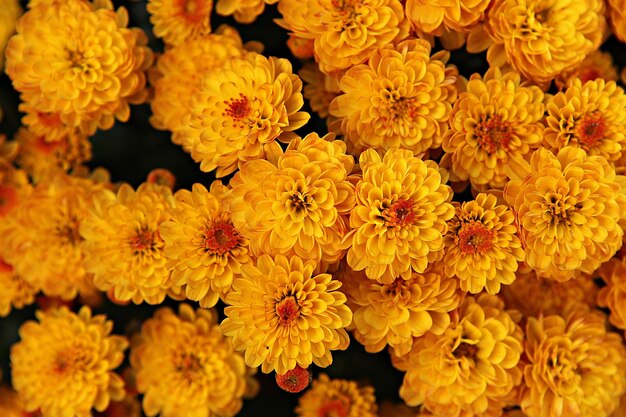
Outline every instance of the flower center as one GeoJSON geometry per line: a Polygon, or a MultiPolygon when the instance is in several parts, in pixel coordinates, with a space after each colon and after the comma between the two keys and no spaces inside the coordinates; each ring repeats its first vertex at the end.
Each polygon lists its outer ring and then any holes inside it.
{"type": "Polygon", "coordinates": [[[342,400],[338,399],[333,399],[323,404],[318,410],[318,417],[347,417],[349,409],[346,404],[342,400]]]}
{"type": "Polygon", "coordinates": [[[176,364],[175,367],[177,371],[181,372],[186,375],[197,372],[202,369],[203,365],[201,360],[198,356],[193,353],[189,353],[185,352],[177,356],[175,360],[176,364]]]}
{"type": "Polygon", "coordinates": [[[192,23],[200,23],[204,19],[208,18],[209,13],[208,0],[178,0],[177,5],[181,15],[187,22],[192,23]]]}
{"type": "Polygon", "coordinates": [[[82,239],[79,232],[79,224],[78,220],[74,217],[70,217],[67,223],[57,226],[56,231],[58,236],[67,243],[75,247],[82,239]]]}
{"type": "Polygon", "coordinates": [[[275,310],[277,315],[279,319],[280,324],[284,325],[288,325],[294,322],[299,316],[300,312],[300,308],[294,296],[287,296],[277,303],[276,302],[275,310]]]}
{"type": "Polygon", "coordinates": [[[405,287],[406,280],[400,277],[395,279],[392,283],[383,286],[383,292],[387,295],[392,297],[401,296],[405,287]]]}
{"type": "Polygon", "coordinates": [[[221,255],[229,252],[240,244],[240,237],[238,232],[230,222],[216,222],[203,229],[204,237],[202,244],[205,250],[210,253],[221,255]]]}
{"type": "Polygon", "coordinates": [[[342,23],[342,28],[344,29],[355,28],[358,24],[357,19],[360,15],[356,9],[363,5],[363,0],[331,0],[331,4],[334,9],[334,12],[337,13],[337,17],[342,23]]]}
{"type": "Polygon", "coordinates": [[[553,194],[548,194],[544,202],[544,206],[549,217],[550,217],[549,221],[553,224],[559,225],[559,224],[563,223],[567,226],[570,222],[569,218],[570,216],[570,211],[578,209],[582,206],[580,203],[572,204],[576,201],[569,197],[564,200],[561,196],[553,194]]]}
{"type": "Polygon", "coordinates": [[[129,241],[130,246],[135,253],[140,252],[152,251],[155,247],[155,233],[145,228],[144,228],[137,231],[136,235],[132,237],[129,241]]]}
{"type": "Polygon", "coordinates": [[[82,346],[74,346],[70,348],[58,353],[54,362],[54,371],[58,374],[67,374],[71,375],[77,372],[85,371],[90,361],[90,356],[82,346]]]}
{"type": "Polygon", "coordinates": [[[462,358],[462,357],[471,359],[475,359],[478,351],[478,346],[474,345],[463,342],[453,351],[453,355],[457,358],[462,358]]]}
{"type": "Polygon", "coordinates": [[[602,140],[605,136],[607,128],[605,121],[601,114],[595,112],[590,114],[585,114],[577,123],[575,132],[577,137],[578,137],[583,149],[587,150],[596,146],[598,142],[602,140]]]}
{"type": "Polygon", "coordinates": [[[470,221],[462,225],[457,235],[460,248],[463,255],[472,255],[477,254],[482,255],[491,249],[495,231],[488,229],[483,223],[476,221],[470,221]]]}
{"type": "Polygon", "coordinates": [[[289,201],[291,208],[297,212],[304,211],[310,206],[309,198],[307,195],[299,192],[293,194],[289,197],[289,201]]]}
{"type": "Polygon", "coordinates": [[[488,116],[476,126],[475,133],[476,138],[481,149],[490,154],[494,153],[501,148],[507,149],[511,139],[511,134],[510,123],[502,121],[500,116],[494,115],[496,116],[488,116]]]}
{"type": "Polygon", "coordinates": [[[241,129],[245,124],[244,119],[250,115],[252,111],[248,97],[247,97],[240,93],[238,98],[233,98],[223,103],[228,105],[226,109],[223,113],[223,116],[232,118],[236,126],[239,126],[241,129]]]}
{"type": "Polygon", "coordinates": [[[397,201],[383,211],[382,215],[388,227],[402,227],[413,224],[416,219],[415,204],[413,200],[409,199],[402,199],[397,201]]]}

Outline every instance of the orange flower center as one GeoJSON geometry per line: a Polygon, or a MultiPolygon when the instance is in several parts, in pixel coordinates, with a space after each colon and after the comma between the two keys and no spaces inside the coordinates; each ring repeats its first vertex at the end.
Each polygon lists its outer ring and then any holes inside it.
{"type": "Polygon", "coordinates": [[[58,236],[62,238],[65,242],[75,247],[82,239],[79,232],[79,224],[78,220],[74,217],[70,217],[67,223],[57,226],[56,231],[58,236]]]}
{"type": "Polygon", "coordinates": [[[414,201],[410,199],[402,199],[397,201],[383,211],[382,215],[385,220],[386,225],[389,227],[402,227],[413,224],[416,220],[415,205],[414,201]]]}
{"type": "Polygon", "coordinates": [[[182,374],[185,379],[190,380],[192,379],[194,374],[200,373],[203,369],[203,365],[202,360],[198,356],[193,353],[184,352],[179,355],[175,356],[175,369],[182,374]]]}
{"type": "Polygon", "coordinates": [[[342,28],[345,29],[354,28],[358,25],[357,19],[360,15],[357,9],[363,5],[363,0],[331,0],[331,4],[334,9],[334,13],[333,14],[335,18],[342,22],[342,28]]]}
{"type": "Polygon", "coordinates": [[[37,116],[40,122],[41,123],[45,126],[58,126],[62,124],[61,119],[59,114],[55,113],[49,113],[37,112],[37,116]]]}
{"type": "Polygon", "coordinates": [[[47,142],[43,136],[41,136],[36,139],[35,146],[39,151],[45,154],[49,154],[53,152],[61,143],[60,141],[54,142],[47,142]]]}
{"type": "Polygon", "coordinates": [[[309,198],[306,194],[302,194],[300,191],[290,196],[289,201],[291,208],[297,212],[303,211],[307,209],[310,205],[309,198]]]}
{"type": "Polygon", "coordinates": [[[466,358],[475,359],[478,351],[478,346],[474,345],[463,342],[453,351],[453,355],[457,358],[465,357],[466,358]]]}
{"type": "Polygon", "coordinates": [[[602,140],[605,136],[607,128],[605,121],[601,114],[595,112],[590,114],[586,114],[576,123],[576,134],[584,150],[587,150],[597,145],[598,142],[602,140]]]}
{"type": "Polygon", "coordinates": [[[12,208],[16,206],[18,200],[16,191],[14,187],[4,186],[0,185],[0,217],[5,216],[12,208]]]}
{"type": "Polygon", "coordinates": [[[54,362],[54,371],[58,374],[73,374],[79,371],[85,370],[90,362],[90,355],[80,346],[72,346],[70,348],[58,353],[54,362]]]}
{"type": "Polygon", "coordinates": [[[147,181],[149,183],[167,186],[168,188],[173,189],[176,183],[176,179],[174,175],[167,169],[158,168],[153,170],[148,174],[147,181]]]}
{"type": "Polygon", "coordinates": [[[470,221],[470,222],[463,224],[457,234],[462,255],[472,255],[476,254],[481,255],[485,253],[491,249],[495,232],[489,229],[483,224],[477,221],[470,221]]]}
{"type": "Polygon", "coordinates": [[[143,229],[138,230],[135,236],[131,237],[129,243],[132,249],[135,253],[153,250],[155,246],[155,233],[147,229],[143,228],[143,229]]]}
{"type": "Polygon", "coordinates": [[[238,99],[233,98],[223,103],[228,105],[226,109],[223,113],[223,116],[232,118],[236,126],[243,127],[245,123],[245,119],[250,115],[252,111],[248,97],[247,97],[240,93],[238,99]]]}
{"type": "Polygon", "coordinates": [[[279,318],[280,324],[287,325],[293,323],[299,316],[300,312],[300,308],[294,296],[287,296],[280,301],[276,304],[275,309],[276,313],[279,318]]]}
{"type": "Polygon", "coordinates": [[[390,296],[395,297],[399,295],[401,296],[405,287],[406,280],[400,277],[401,278],[397,278],[390,284],[388,284],[383,286],[383,290],[385,294],[390,296]]]}
{"type": "Polygon", "coordinates": [[[476,138],[481,149],[490,154],[494,153],[501,148],[506,150],[507,149],[511,139],[511,130],[510,123],[502,121],[501,117],[496,115],[488,117],[477,125],[475,131],[476,138]]]}
{"type": "Polygon", "coordinates": [[[210,0],[178,0],[176,4],[179,11],[179,15],[183,17],[186,21],[193,24],[201,23],[202,20],[208,18],[210,11],[210,0]]]}
{"type": "Polygon", "coordinates": [[[208,252],[220,255],[227,253],[239,245],[240,241],[240,237],[237,230],[235,228],[230,222],[216,222],[204,229],[204,238],[203,243],[204,249],[208,252]]]}
{"type": "Polygon", "coordinates": [[[323,404],[318,410],[318,417],[347,417],[349,410],[348,406],[342,400],[338,399],[333,399],[323,404]]]}

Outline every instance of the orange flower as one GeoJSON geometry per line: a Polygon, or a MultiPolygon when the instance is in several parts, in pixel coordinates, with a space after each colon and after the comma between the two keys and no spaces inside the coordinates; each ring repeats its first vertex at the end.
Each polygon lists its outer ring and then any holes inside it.
{"type": "Polygon", "coordinates": [[[234,15],[234,19],[240,23],[252,23],[257,17],[263,13],[266,4],[275,4],[280,0],[217,0],[216,8],[216,12],[221,15],[224,16],[234,15]]]}
{"type": "Polygon", "coordinates": [[[374,389],[370,386],[359,387],[356,382],[340,379],[330,379],[326,374],[320,374],[317,380],[314,381],[311,388],[304,394],[300,397],[298,405],[295,410],[297,417],[343,416],[348,417],[377,417],[377,407],[374,393],[374,389]]]}
{"type": "Polygon", "coordinates": [[[153,25],[153,31],[157,37],[162,38],[167,45],[178,45],[182,43],[186,40],[201,35],[211,33],[210,16],[213,4],[213,0],[148,0],[147,9],[150,14],[150,21],[153,25]]]}
{"type": "Polygon", "coordinates": [[[613,62],[611,54],[600,50],[596,50],[586,56],[586,58],[577,66],[558,75],[555,81],[557,87],[561,90],[563,90],[570,86],[577,77],[584,84],[588,81],[596,80],[600,78],[606,81],[617,81],[618,77],[617,70],[613,62]]]}

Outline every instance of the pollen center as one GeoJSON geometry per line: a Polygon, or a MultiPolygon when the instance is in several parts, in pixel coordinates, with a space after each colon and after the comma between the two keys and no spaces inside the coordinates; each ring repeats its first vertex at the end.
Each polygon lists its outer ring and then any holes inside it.
{"type": "Polygon", "coordinates": [[[203,246],[206,251],[215,254],[222,255],[237,247],[240,241],[240,237],[234,226],[229,222],[217,222],[210,225],[204,229],[204,233],[203,246]]]}
{"type": "Polygon", "coordinates": [[[458,233],[458,236],[460,248],[463,255],[470,255],[477,254],[482,255],[491,249],[494,236],[495,233],[480,222],[476,221],[470,221],[470,222],[463,224],[458,233]]]}
{"type": "Polygon", "coordinates": [[[275,307],[276,313],[278,317],[281,324],[285,325],[290,324],[296,320],[299,316],[300,312],[300,308],[294,296],[287,296],[277,303],[275,307]]]}
{"type": "Polygon", "coordinates": [[[190,23],[201,23],[202,20],[208,18],[209,13],[207,0],[178,0],[178,9],[180,14],[184,19],[190,23]]]}
{"type": "Polygon", "coordinates": [[[490,154],[494,153],[500,149],[507,149],[511,139],[511,134],[510,123],[502,121],[501,116],[494,116],[488,117],[477,125],[475,129],[475,136],[481,149],[490,154]]]}
{"type": "Polygon", "coordinates": [[[463,342],[453,351],[453,355],[457,358],[465,357],[466,358],[475,359],[477,354],[478,350],[477,346],[463,342]]]}
{"type": "Polygon", "coordinates": [[[85,352],[84,348],[78,347],[72,347],[68,349],[60,352],[56,356],[54,363],[54,371],[58,374],[72,374],[78,371],[84,370],[89,362],[89,355],[85,352]]]}
{"type": "Polygon", "coordinates": [[[154,233],[147,229],[142,229],[136,232],[138,233],[130,239],[129,243],[132,249],[136,252],[140,252],[154,249],[155,243],[155,238],[154,233]]]}
{"type": "Polygon", "coordinates": [[[578,137],[583,149],[587,150],[595,146],[605,137],[606,131],[606,124],[604,119],[600,113],[591,113],[583,116],[576,124],[576,136],[578,137]]]}
{"type": "Polygon", "coordinates": [[[416,219],[416,214],[414,209],[415,203],[410,199],[401,199],[392,204],[392,205],[384,210],[382,214],[385,220],[385,223],[390,227],[401,227],[413,224],[416,219]]]}
{"type": "Polygon", "coordinates": [[[228,105],[226,109],[222,115],[232,118],[237,124],[243,125],[243,120],[250,115],[252,110],[250,105],[249,98],[240,93],[237,99],[233,98],[228,101],[223,102],[228,105]]]}
{"type": "Polygon", "coordinates": [[[73,246],[77,245],[82,239],[79,232],[79,225],[78,220],[72,217],[64,224],[57,226],[56,231],[57,235],[67,243],[73,246]]]}
{"type": "Polygon", "coordinates": [[[339,399],[334,399],[327,402],[321,406],[318,410],[318,417],[348,417],[348,408],[344,402],[339,399]]]}

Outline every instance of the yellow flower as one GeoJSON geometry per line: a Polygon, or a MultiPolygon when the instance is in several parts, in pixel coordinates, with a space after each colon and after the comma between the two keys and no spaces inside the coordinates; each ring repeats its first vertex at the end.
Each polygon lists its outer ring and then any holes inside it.
{"type": "Polygon", "coordinates": [[[618,182],[622,176],[617,176],[613,167],[601,156],[588,156],[583,149],[566,146],[555,155],[542,147],[531,155],[530,164],[521,158],[511,161],[510,178],[504,189],[504,197],[515,213],[526,255],[526,264],[537,271],[539,276],[565,281],[582,272],[590,274],[613,255],[622,245],[623,232],[618,223],[626,213],[626,198],[618,182]]]}
{"type": "Polygon", "coordinates": [[[462,294],[458,289],[458,282],[455,278],[444,275],[442,267],[431,267],[423,273],[413,273],[410,279],[396,278],[391,284],[382,284],[370,279],[362,272],[352,271],[348,266],[342,266],[337,276],[343,282],[343,290],[348,299],[348,305],[353,313],[354,336],[362,344],[368,352],[379,352],[388,345],[393,348],[396,355],[401,356],[411,351],[414,337],[420,337],[429,331],[441,335],[450,323],[450,312],[457,308],[462,298],[462,294]]]}
{"type": "Polygon", "coordinates": [[[0,0],[0,70],[4,69],[4,52],[9,38],[14,34],[16,22],[23,12],[19,0],[0,0]]]}
{"type": "Polygon", "coordinates": [[[61,112],[43,112],[34,107],[28,98],[30,94],[22,94],[23,102],[19,105],[19,109],[24,115],[21,122],[27,127],[27,129],[37,136],[43,137],[45,142],[52,142],[63,141],[65,138],[80,135],[87,136],[82,134],[78,128],[66,124],[61,118],[61,112]]]}
{"type": "Polygon", "coordinates": [[[217,323],[216,311],[200,309],[194,311],[188,304],[180,304],[178,315],[169,308],[158,309],[153,318],[147,320],[143,325],[140,333],[132,342],[131,363],[136,373],[137,390],[143,395],[143,409],[147,416],[178,417],[231,417],[238,413],[242,406],[242,399],[247,392],[249,384],[247,380],[252,371],[246,368],[242,355],[235,352],[227,339],[223,336],[217,323]]]}
{"type": "MultiPolygon", "coordinates": [[[[301,38],[293,34],[289,34],[289,37],[287,41],[287,45],[292,54],[297,58],[302,59],[309,59],[314,57],[314,41],[310,39],[301,38]]],[[[310,63],[307,64],[311,64],[317,68],[317,65],[310,63]]]]}
{"type": "Polygon", "coordinates": [[[529,318],[526,328],[526,350],[527,363],[524,368],[524,377],[525,385],[522,393],[521,404],[522,409],[528,417],[609,416],[618,405],[626,387],[626,350],[620,336],[606,330],[606,320],[601,312],[575,309],[561,316],[553,315],[545,317],[529,318]]]}
{"type": "Polygon", "coordinates": [[[611,25],[612,33],[622,42],[626,42],[626,2],[623,0],[608,0],[606,4],[607,4],[608,12],[607,14],[609,18],[611,25]]]}
{"type": "Polygon", "coordinates": [[[599,291],[597,300],[599,306],[610,309],[610,314],[609,319],[612,325],[624,330],[626,329],[626,283],[624,279],[626,275],[626,266],[623,260],[614,258],[602,265],[598,272],[598,274],[607,285],[599,291]]]}
{"type": "Polygon", "coordinates": [[[406,15],[413,25],[418,31],[439,36],[449,31],[466,32],[481,21],[484,13],[489,5],[491,4],[491,0],[474,0],[470,2],[458,0],[406,0],[406,15]]]}
{"type": "Polygon", "coordinates": [[[497,294],[500,290],[502,284],[509,285],[514,282],[518,264],[524,260],[524,251],[518,238],[514,215],[506,205],[497,205],[497,199],[494,195],[479,193],[474,200],[457,204],[455,217],[448,222],[449,228],[444,240],[445,248],[444,260],[446,275],[459,277],[460,283],[460,288],[473,294],[477,294],[484,289],[490,294],[497,294]]]}
{"type": "Polygon", "coordinates": [[[150,21],[153,26],[153,31],[156,36],[163,39],[167,45],[178,45],[182,43],[186,40],[201,35],[211,33],[210,17],[214,0],[149,0],[146,7],[150,15],[150,21]]]}
{"type": "Polygon", "coordinates": [[[421,404],[438,416],[450,416],[457,415],[463,410],[469,414],[485,417],[495,415],[486,411],[499,407],[489,407],[490,402],[500,403],[498,417],[504,404],[513,390],[521,381],[522,373],[518,365],[523,349],[523,332],[504,308],[504,303],[495,296],[484,294],[477,298],[467,297],[460,306],[450,325],[442,335],[431,333],[415,340],[413,348],[408,357],[408,368],[399,394],[409,406],[421,404]]]}
{"type": "Polygon", "coordinates": [[[477,74],[473,75],[467,85],[467,91],[460,94],[459,99],[455,102],[450,119],[450,128],[443,139],[443,148],[446,153],[444,163],[450,161],[453,173],[459,180],[470,180],[475,187],[487,187],[502,188],[507,181],[506,169],[511,158],[526,155],[539,146],[541,139],[542,120],[544,113],[544,95],[538,87],[522,85],[519,74],[510,72],[503,75],[498,68],[487,71],[484,78],[477,74]]]}
{"type": "Polygon", "coordinates": [[[561,91],[570,86],[576,78],[579,78],[584,85],[587,81],[592,81],[600,78],[606,81],[617,81],[618,77],[617,70],[613,62],[611,54],[600,50],[596,50],[586,56],[586,58],[577,66],[569,70],[561,72],[555,80],[556,85],[561,91]]]}
{"type": "Polygon", "coordinates": [[[223,204],[223,193],[226,191],[220,182],[214,182],[210,192],[200,184],[194,184],[192,190],[180,190],[175,194],[176,206],[170,209],[171,219],[161,224],[160,233],[165,243],[164,253],[168,260],[168,265],[172,270],[172,281],[177,285],[184,285],[187,298],[200,302],[201,307],[214,307],[221,295],[229,289],[234,278],[240,276],[242,266],[251,262],[248,250],[248,241],[241,236],[231,221],[230,214],[223,204]]]}
{"type": "Polygon", "coordinates": [[[371,53],[368,63],[350,68],[341,79],[339,85],[343,93],[333,100],[330,106],[330,113],[341,120],[341,127],[348,141],[352,142],[357,149],[370,148],[385,150],[395,147],[411,150],[416,154],[441,146],[441,138],[447,129],[447,122],[457,93],[455,84],[458,73],[455,67],[446,65],[449,53],[438,53],[430,57],[431,47],[425,40],[408,40],[395,45],[385,43],[371,53]]]}
{"type": "Polygon", "coordinates": [[[217,0],[216,8],[216,12],[221,15],[224,16],[234,15],[234,19],[240,23],[252,23],[257,17],[263,13],[266,4],[270,5],[278,2],[280,0],[217,0]]]}
{"type": "Polygon", "coordinates": [[[402,3],[398,0],[281,0],[277,8],[284,18],[276,22],[303,39],[313,39],[315,56],[322,72],[327,74],[343,70],[366,61],[375,48],[408,37],[409,23],[405,17],[402,3]]]}
{"type": "Polygon", "coordinates": [[[191,98],[201,87],[203,77],[215,70],[219,70],[227,61],[234,57],[241,57],[244,53],[243,44],[237,34],[224,29],[224,33],[211,34],[187,40],[179,45],[167,49],[158,59],[149,80],[154,87],[154,96],[151,102],[152,115],[149,122],[156,128],[162,130],[169,130],[173,132],[172,141],[177,144],[182,145],[187,152],[191,152],[192,142],[185,141],[186,137],[181,132],[187,126],[191,113],[191,98]]]}
{"type": "Polygon", "coordinates": [[[322,138],[313,133],[302,139],[294,139],[274,164],[265,160],[247,162],[231,181],[232,188],[231,205],[233,225],[249,241],[251,252],[256,256],[264,254],[293,256],[331,263],[339,261],[345,253],[340,243],[348,230],[348,216],[355,204],[354,187],[349,176],[354,164],[353,158],[345,153],[345,143],[334,139],[332,135],[322,138]]]}
{"type": "Polygon", "coordinates": [[[5,262],[0,257],[0,317],[4,317],[8,316],[12,308],[20,309],[34,302],[38,289],[27,282],[14,272],[14,268],[5,262]]]}
{"type": "Polygon", "coordinates": [[[22,325],[19,332],[21,341],[11,347],[12,384],[24,402],[26,411],[30,412],[40,409],[44,416],[67,417],[92,417],[91,409],[104,412],[111,400],[118,401],[124,397],[124,381],[112,371],[121,364],[124,358],[124,351],[128,344],[124,337],[110,335],[114,324],[101,315],[92,316],[90,308],[84,305],[77,315],[64,307],[44,312],[39,310],[36,315],[39,322],[29,321],[22,325]]]}
{"type": "Polygon", "coordinates": [[[350,341],[345,328],[352,321],[352,313],[345,304],[346,296],[338,290],[342,285],[328,274],[314,275],[315,261],[304,261],[295,255],[289,258],[280,255],[274,258],[268,255],[263,255],[258,258],[256,265],[243,265],[241,278],[236,278],[225,299],[228,305],[224,311],[226,318],[221,325],[223,333],[232,339],[233,346],[239,351],[245,351],[246,364],[252,368],[261,365],[264,374],[275,370],[279,376],[298,366],[306,368],[313,363],[321,367],[328,367],[332,362],[331,350],[346,350],[350,341]]]}
{"type": "Polygon", "coordinates": [[[611,161],[620,160],[626,146],[626,93],[613,81],[606,81],[601,78],[584,83],[576,78],[566,90],[550,97],[547,102],[547,113],[543,135],[542,145],[554,152],[566,146],[574,146],[584,149],[588,155],[599,155],[611,161]]]}
{"type": "Polygon", "coordinates": [[[89,215],[80,226],[80,235],[84,239],[83,246],[85,254],[84,267],[94,275],[94,285],[102,291],[109,291],[115,300],[123,302],[131,300],[137,304],[145,301],[151,304],[160,304],[169,292],[180,293],[180,286],[176,286],[172,281],[164,252],[165,243],[160,235],[161,225],[171,218],[169,210],[175,204],[170,188],[154,184],[143,183],[135,192],[128,184],[123,184],[116,194],[109,190],[104,190],[94,195],[89,215]]]}
{"type": "Polygon", "coordinates": [[[45,295],[69,300],[75,297],[78,292],[91,292],[92,288],[87,279],[87,273],[83,265],[84,252],[78,228],[88,214],[89,197],[92,193],[105,187],[91,180],[59,174],[53,178],[40,182],[31,193],[20,201],[16,210],[10,211],[0,224],[0,256],[7,263],[13,266],[15,273],[32,286],[41,289],[45,295]]]}
{"type": "Polygon", "coordinates": [[[487,56],[491,66],[502,66],[508,63],[525,77],[545,88],[557,75],[578,65],[584,60],[585,56],[598,48],[603,40],[607,25],[604,13],[604,1],[598,0],[493,0],[486,16],[484,29],[476,31],[468,39],[468,50],[473,53],[490,47],[487,56]]]}
{"type": "Polygon", "coordinates": [[[306,112],[297,111],[303,106],[303,98],[301,93],[302,83],[298,76],[292,73],[292,66],[288,60],[271,57],[269,59],[259,54],[250,54],[245,58],[230,58],[221,69],[212,72],[203,79],[202,85],[192,99],[190,128],[184,133],[190,136],[183,140],[193,143],[191,154],[195,161],[200,163],[200,169],[206,173],[217,169],[216,176],[223,177],[235,171],[247,161],[266,158],[279,152],[280,147],[276,140],[286,143],[297,136],[293,131],[304,125],[310,117],[306,112]]]}
{"type": "Polygon", "coordinates": [[[454,208],[450,202],[453,194],[449,186],[444,185],[436,163],[419,159],[409,150],[392,148],[382,157],[371,148],[362,153],[359,161],[363,174],[356,187],[356,207],[350,212],[350,226],[352,230],[344,241],[348,245],[347,262],[355,271],[365,270],[367,277],[389,285],[399,277],[409,280],[414,272],[422,273],[443,247],[443,237],[447,231],[447,221],[454,216],[454,208]]]}
{"type": "Polygon", "coordinates": [[[147,38],[140,29],[127,29],[128,14],[124,8],[116,12],[110,7],[96,7],[87,2],[79,0],[58,0],[52,2],[33,5],[17,23],[17,33],[9,42],[6,52],[6,71],[13,81],[13,85],[35,111],[57,115],[64,124],[72,128],[78,128],[84,133],[90,135],[98,129],[110,129],[116,120],[127,121],[130,114],[129,104],[143,103],[147,95],[144,71],[151,65],[152,53],[146,46],[147,38]]]}
{"type": "Polygon", "coordinates": [[[295,410],[297,417],[311,417],[330,416],[353,417],[377,417],[377,408],[374,390],[371,386],[365,386],[359,387],[356,382],[342,379],[331,379],[325,374],[320,374],[318,378],[313,383],[311,388],[302,395],[299,399],[298,405],[295,410]]]}

